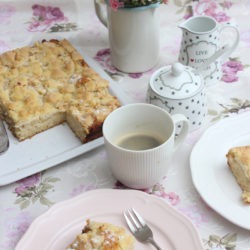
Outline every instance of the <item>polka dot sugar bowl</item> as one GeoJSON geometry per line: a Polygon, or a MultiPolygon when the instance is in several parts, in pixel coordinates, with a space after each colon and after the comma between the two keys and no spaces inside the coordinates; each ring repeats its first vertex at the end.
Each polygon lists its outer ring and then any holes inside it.
{"type": "Polygon", "coordinates": [[[182,114],[186,116],[190,123],[190,131],[198,129],[202,124],[206,116],[207,112],[207,102],[204,81],[203,77],[199,74],[194,71],[194,69],[189,66],[185,66],[180,63],[174,63],[173,65],[165,66],[161,68],[154,72],[150,80],[147,95],[147,102],[165,109],[171,114],[182,114]]]}

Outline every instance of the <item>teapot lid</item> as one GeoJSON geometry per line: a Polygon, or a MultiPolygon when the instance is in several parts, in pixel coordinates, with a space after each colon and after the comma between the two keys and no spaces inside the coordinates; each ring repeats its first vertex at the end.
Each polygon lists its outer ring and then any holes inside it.
{"type": "Polygon", "coordinates": [[[204,83],[203,79],[200,75],[195,73],[191,67],[182,65],[181,63],[175,63],[172,65],[166,66],[161,68],[155,72],[152,76],[150,80],[150,85],[153,91],[159,95],[171,99],[184,99],[193,96],[199,92],[204,87],[204,83]]]}

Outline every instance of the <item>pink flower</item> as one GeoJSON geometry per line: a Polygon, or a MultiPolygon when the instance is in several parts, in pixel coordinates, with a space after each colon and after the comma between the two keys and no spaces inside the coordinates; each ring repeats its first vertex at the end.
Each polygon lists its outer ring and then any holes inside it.
{"type": "Polygon", "coordinates": [[[44,21],[42,22],[38,21],[34,21],[33,24],[32,22],[28,29],[31,32],[36,32],[40,31],[41,32],[45,31],[50,27],[51,23],[51,22],[44,21]]]}
{"type": "Polygon", "coordinates": [[[48,8],[47,6],[46,19],[56,21],[60,21],[64,20],[65,17],[64,16],[63,12],[58,8],[57,7],[53,8],[49,6],[48,8]]]}
{"type": "Polygon", "coordinates": [[[131,78],[135,78],[135,79],[139,78],[144,74],[140,73],[129,73],[129,75],[131,78]]]}
{"type": "Polygon", "coordinates": [[[237,75],[238,71],[242,71],[243,69],[243,64],[242,66],[241,62],[234,60],[230,60],[222,65],[223,76],[222,77],[222,81],[229,83],[236,82],[238,79],[237,75]]]}
{"type": "Polygon", "coordinates": [[[109,3],[112,9],[116,10],[121,7],[124,7],[124,3],[123,2],[119,2],[119,0],[109,0],[109,3]]]}
{"type": "Polygon", "coordinates": [[[33,19],[29,27],[28,28],[29,31],[33,32],[38,31],[42,32],[46,30],[51,27],[54,23],[63,21],[67,20],[63,13],[58,7],[44,6],[37,4],[36,4],[32,6],[33,12],[33,19]]]}
{"type": "Polygon", "coordinates": [[[61,21],[65,18],[63,13],[58,7],[44,6],[36,4],[32,6],[33,11],[33,15],[38,17],[39,21],[48,20],[57,21],[61,21]]]}
{"type": "Polygon", "coordinates": [[[212,0],[202,0],[198,2],[195,8],[195,12],[199,15],[204,15],[202,14],[210,15],[214,13],[217,8],[217,7],[216,3],[212,0]]]}
{"type": "Polygon", "coordinates": [[[31,187],[35,186],[36,184],[40,182],[41,176],[41,174],[39,173],[37,174],[35,174],[31,176],[25,178],[19,181],[16,182],[20,184],[18,187],[16,187],[14,192],[19,195],[20,195],[26,190],[31,187]]]}
{"type": "Polygon", "coordinates": [[[111,58],[110,52],[111,53],[110,49],[102,49],[100,50],[99,50],[94,58],[95,60],[99,62],[104,69],[111,73],[117,73],[117,72],[116,68],[112,65],[111,58]]]}
{"type": "Polygon", "coordinates": [[[228,73],[223,75],[221,80],[225,82],[230,83],[238,81],[238,76],[237,78],[236,74],[230,73],[232,74],[228,73]]]}
{"type": "Polygon", "coordinates": [[[226,22],[231,19],[229,18],[231,17],[227,16],[224,12],[218,12],[218,7],[215,1],[211,0],[202,0],[198,2],[195,8],[195,13],[199,15],[205,15],[213,17],[216,21],[221,22],[226,22]]]}
{"type": "Polygon", "coordinates": [[[24,186],[22,185],[21,185],[17,187],[16,187],[14,192],[19,195],[20,195],[26,190],[28,189],[24,186]]]}
{"type": "Polygon", "coordinates": [[[4,220],[4,224],[3,226],[5,230],[4,231],[4,239],[1,245],[0,246],[1,249],[14,249],[16,245],[19,240],[23,235],[28,228],[32,221],[31,215],[29,213],[25,212],[20,212],[16,217],[12,218],[7,218],[4,220]]]}
{"type": "Polygon", "coordinates": [[[230,20],[230,17],[226,15],[226,14],[222,12],[217,12],[219,13],[215,13],[211,14],[212,18],[213,16],[215,20],[219,22],[226,22],[230,20]]]}
{"type": "Polygon", "coordinates": [[[32,175],[21,180],[16,183],[19,183],[24,186],[27,187],[35,186],[40,180],[41,178],[41,174],[39,173],[32,175]]]}
{"type": "Polygon", "coordinates": [[[241,62],[235,60],[231,60],[223,64],[223,68],[224,70],[229,69],[230,69],[231,72],[237,73],[238,71],[242,71],[243,69],[243,64],[242,66],[241,62]]]}
{"type": "Polygon", "coordinates": [[[5,24],[9,23],[10,19],[10,18],[16,11],[16,10],[12,5],[6,4],[0,4],[0,23],[5,24]]]}
{"type": "Polygon", "coordinates": [[[110,56],[110,49],[103,49],[99,50],[96,54],[96,57],[110,56]]]}
{"type": "Polygon", "coordinates": [[[167,193],[166,197],[167,197],[170,203],[170,204],[174,206],[178,204],[180,199],[178,195],[176,193],[172,192],[168,193],[167,193]]]}
{"type": "Polygon", "coordinates": [[[230,9],[231,8],[233,4],[232,1],[224,1],[222,4],[223,7],[227,9],[230,9]]]}

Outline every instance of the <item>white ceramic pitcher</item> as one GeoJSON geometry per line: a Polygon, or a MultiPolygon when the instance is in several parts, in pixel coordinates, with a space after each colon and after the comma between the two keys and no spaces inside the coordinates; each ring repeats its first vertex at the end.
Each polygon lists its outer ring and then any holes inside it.
{"type": "Polygon", "coordinates": [[[107,13],[103,13],[103,4],[95,0],[95,7],[96,13],[100,21],[108,28],[111,53],[111,61],[114,66],[121,71],[129,73],[145,72],[153,67],[158,62],[160,44],[159,39],[159,24],[156,15],[156,10],[159,5],[155,4],[144,7],[128,8],[120,8],[115,10],[110,7],[109,4],[106,4],[107,13]]]}
{"type": "Polygon", "coordinates": [[[232,42],[233,43],[227,46],[228,48],[222,56],[216,60],[207,67],[202,72],[206,85],[207,86],[212,84],[221,79],[222,75],[221,65],[223,60],[224,60],[234,51],[237,46],[239,42],[239,32],[237,28],[229,23],[225,24],[221,24],[211,17],[207,16],[196,16],[188,19],[179,26],[183,30],[182,36],[182,40],[179,57],[179,60],[182,64],[190,66],[196,69],[206,62],[215,52],[221,49],[221,44],[220,42],[223,30],[230,28],[233,32],[234,37],[232,42]]]}

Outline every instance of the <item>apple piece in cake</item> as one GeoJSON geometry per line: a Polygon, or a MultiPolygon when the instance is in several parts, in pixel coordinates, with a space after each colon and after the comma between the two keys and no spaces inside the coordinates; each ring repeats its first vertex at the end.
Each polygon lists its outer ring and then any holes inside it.
{"type": "Polygon", "coordinates": [[[250,203],[250,146],[241,146],[237,147],[234,147],[229,150],[226,156],[227,158],[228,165],[236,180],[239,186],[241,187],[242,191],[242,200],[246,203],[250,203]]]}
{"type": "Polygon", "coordinates": [[[91,68],[86,63],[82,57],[74,47],[66,40],[52,40],[48,41],[37,42],[32,46],[28,46],[3,53],[0,57],[0,117],[6,121],[10,130],[21,141],[47,129],[67,121],[72,129],[79,138],[84,142],[100,136],[102,123],[107,115],[114,109],[120,106],[120,104],[116,97],[109,93],[109,82],[104,79],[91,68]]]}
{"type": "Polygon", "coordinates": [[[77,235],[74,241],[68,246],[67,250],[133,250],[135,241],[133,236],[126,232],[125,228],[108,223],[102,223],[94,221],[87,220],[87,222],[81,234],[77,235]]]}

